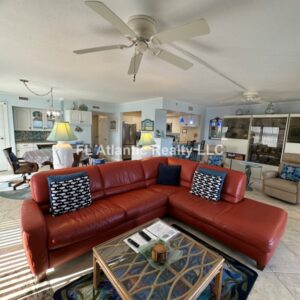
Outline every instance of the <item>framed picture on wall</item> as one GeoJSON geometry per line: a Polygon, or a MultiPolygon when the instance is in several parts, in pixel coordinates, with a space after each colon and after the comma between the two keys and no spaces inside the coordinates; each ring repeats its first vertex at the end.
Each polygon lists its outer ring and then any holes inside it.
{"type": "Polygon", "coordinates": [[[141,124],[141,130],[144,131],[154,131],[154,121],[149,119],[146,119],[142,121],[141,124]]]}
{"type": "Polygon", "coordinates": [[[111,120],[110,123],[110,130],[117,130],[117,120],[111,120]]]}

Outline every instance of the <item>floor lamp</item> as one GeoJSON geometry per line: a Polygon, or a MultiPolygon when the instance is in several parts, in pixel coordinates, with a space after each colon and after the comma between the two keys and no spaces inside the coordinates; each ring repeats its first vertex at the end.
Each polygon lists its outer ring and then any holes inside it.
{"type": "Polygon", "coordinates": [[[78,139],[73,132],[69,122],[55,122],[54,126],[50,134],[47,139],[49,141],[53,141],[58,143],[52,147],[53,157],[53,165],[54,169],[59,169],[64,168],[71,167],[73,162],[73,151],[72,146],[67,142],[73,141],[78,139]]]}

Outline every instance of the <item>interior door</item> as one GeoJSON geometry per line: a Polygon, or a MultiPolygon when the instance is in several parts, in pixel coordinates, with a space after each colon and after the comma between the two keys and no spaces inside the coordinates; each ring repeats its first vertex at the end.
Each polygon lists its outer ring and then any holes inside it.
{"type": "Polygon", "coordinates": [[[0,102],[0,171],[4,171],[8,170],[8,163],[4,155],[3,150],[4,148],[8,147],[9,143],[8,123],[7,114],[7,105],[6,103],[0,102]]]}
{"type": "Polygon", "coordinates": [[[99,127],[98,131],[99,137],[99,145],[101,145],[106,149],[107,145],[108,147],[109,139],[109,122],[108,117],[104,117],[100,116],[99,119],[99,127]]]}

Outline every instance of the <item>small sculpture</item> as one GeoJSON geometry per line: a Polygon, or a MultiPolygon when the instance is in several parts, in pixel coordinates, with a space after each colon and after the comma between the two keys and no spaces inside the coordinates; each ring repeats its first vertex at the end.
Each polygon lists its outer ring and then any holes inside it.
{"type": "Polygon", "coordinates": [[[165,245],[161,243],[157,243],[157,244],[153,246],[151,253],[151,257],[153,261],[158,263],[160,264],[164,264],[166,262],[167,258],[167,249],[165,245]]]}

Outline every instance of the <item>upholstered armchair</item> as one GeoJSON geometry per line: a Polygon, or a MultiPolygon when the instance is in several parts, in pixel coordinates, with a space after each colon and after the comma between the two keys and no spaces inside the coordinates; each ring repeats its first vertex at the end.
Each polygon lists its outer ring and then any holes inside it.
{"type": "Polygon", "coordinates": [[[279,177],[284,165],[288,165],[296,167],[300,167],[300,154],[285,153],[280,164],[278,171],[267,171],[263,172],[263,192],[266,194],[284,201],[295,204],[300,203],[300,181],[295,181],[283,179],[279,177]]]}

